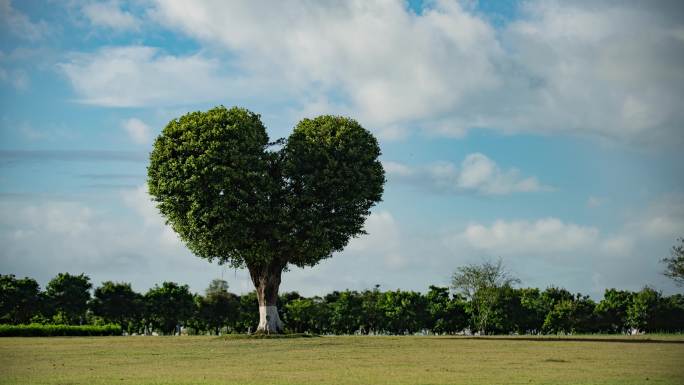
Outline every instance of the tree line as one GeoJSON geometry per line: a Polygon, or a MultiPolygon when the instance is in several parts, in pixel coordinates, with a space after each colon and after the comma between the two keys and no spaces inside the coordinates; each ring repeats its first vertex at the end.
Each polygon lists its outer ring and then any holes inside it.
{"type": "MultiPolygon", "coordinates": [[[[305,297],[295,292],[282,293],[277,300],[279,314],[289,332],[327,334],[409,334],[419,333],[454,334],[466,332],[484,334],[628,333],[633,330],[644,332],[684,332],[684,294],[665,296],[648,286],[637,292],[608,288],[598,303],[587,296],[554,286],[545,289],[512,287],[518,281],[505,275],[500,262],[466,266],[455,272],[452,287],[430,286],[427,293],[400,290],[382,291],[379,286],[363,291],[335,291],[324,296],[305,297]]],[[[165,282],[150,289],[145,294],[135,292],[128,283],[104,282],[94,289],[88,276],[60,273],[49,282],[43,291],[33,278],[18,278],[13,275],[0,275],[0,324],[24,324],[31,323],[77,325],[119,324],[129,334],[155,331],[160,334],[174,334],[183,326],[188,333],[201,334],[243,333],[256,331],[260,316],[254,310],[259,304],[256,292],[240,295],[229,292],[227,281],[213,280],[204,294],[193,294],[187,285],[165,282]]]]}

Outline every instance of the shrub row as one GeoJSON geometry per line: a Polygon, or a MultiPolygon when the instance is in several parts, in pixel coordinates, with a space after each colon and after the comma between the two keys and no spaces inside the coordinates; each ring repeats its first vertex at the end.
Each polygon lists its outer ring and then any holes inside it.
{"type": "Polygon", "coordinates": [[[118,325],[109,324],[101,326],[89,325],[83,325],[79,326],[71,325],[31,324],[26,325],[0,325],[0,337],[10,337],[14,336],[21,337],[63,336],[111,336],[122,335],[122,328],[118,325]]]}

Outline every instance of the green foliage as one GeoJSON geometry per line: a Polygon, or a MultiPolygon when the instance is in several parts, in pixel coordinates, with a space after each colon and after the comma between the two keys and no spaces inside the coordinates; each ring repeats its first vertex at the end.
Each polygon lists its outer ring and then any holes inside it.
{"type": "Polygon", "coordinates": [[[306,332],[319,334],[329,329],[328,323],[329,315],[328,307],[319,296],[312,298],[300,298],[291,301],[284,306],[285,313],[284,320],[287,324],[289,329],[296,333],[304,333],[306,332]]]}
{"type": "Polygon", "coordinates": [[[279,294],[276,304],[281,320],[284,318],[285,314],[284,310],[287,305],[291,302],[303,298],[299,293],[295,291],[287,292],[279,294]]]}
{"type": "Polygon", "coordinates": [[[418,292],[397,290],[385,292],[380,301],[379,306],[384,312],[386,322],[385,327],[386,331],[393,334],[413,334],[423,329],[427,323],[429,315],[427,309],[427,299],[418,292]]]}
{"type": "Polygon", "coordinates": [[[658,316],[654,325],[655,332],[684,332],[684,295],[680,294],[676,294],[672,296],[662,298],[658,307],[658,316]]]}
{"type": "MultiPolygon", "coordinates": [[[[371,133],[349,117],[325,116],[300,121],[289,138],[270,142],[259,116],[245,109],[235,107],[230,109],[220,106],[207,111],[190,113],[170,122],[155,141],[148,169],[148,189],[163,216],[193,253],[200,257],[236,267],[247,267],[256,289],[259,306],[273,306],[277,304],[282,272],[291,265],[300,267],[313,266],[346,246],[350,238],[363,234],[363,223],[371,207],[381,199],[385,180],[378,143],[371,133]]],[[[282,326],[277,318],[258,327],[277,333],[282,326]]],[[[241,319],[236,327],[250,328],[241,319]]]]}
{"type": "Polygon", "coordinates": [[[353,120],[341,117],[325,116],[301,121],[281,149],[269,151],[269,140],[258,114],[236,107],[230,109],[220,106],[205,112],[190,113],[170,122],[155,142],[148,170],[148,187],[161,212],[193,253],[200,257],[254,270],[275,264],[282,269],[289,263],[298,266],[311,266],[343,248],[351,237],[362,233],[364,218],[371,206],[381,199],[384,173],[378,158],[380,150],[374,137],[353,120]]]}
{"type": "Polygon", "coordinates": [[[662,259],[662,262],[666,264],[666,269],[664,273],[667,276],[673,279],[680,286],[684,285],[684,237],[678,239],[679,244],[672,246],[670,253],[670,257],[662,259]]]}
{"type": "Polygon", "coordinates": [[[609,332],[620,333],[626,332],[628,328],[627,315],[627,311],[633,299],[633,292],[625,291],[614,289],[606,289],[603,298],[598,304],[596,308],[597,318],[601,321],[600,328],[609,332]]]}
{"type": "Polygon", "coordinates": [[[574,299],[574,295],[566,289],[553,286],[549,287],[541,293],[541,299],[542,305],[546,312],[550,311],[554,308],[556,304],[561,302],[566,301],[572,302],[574,299]]]}
{"type": "Polygon", "coordinates": [[[90,297],[90,291],[92,287],[89,277],[83,274],[78,275],[74,275],[67,273],[60,273],[48,283],[46,289],[46,295],[51,305],[51,309],[55,316],[55,321],[62,322],[70,325],[83,323],[85,320],[85,315],[90,297]]]}
{"type": "Polygon", "coordinates": [[[466,311],[465,307],[466,305],[465,301],[461,296],[457,295],[450,298],[449,289],[444,287],[439,287],[431,285],[426,297],[429,317],[426,327],[436,333],[441,334],[453,334],[462,331],[467,325],[466,311]]]}
{"type": "Polygon", "coordinates": [[[94,296],[90,306],[94,314],[109,323],[118,323],[125,330],[130,331],[132,325],[139,323],[142,317],[144,310],[144,304],[143,297],[139,294],[133,291],[129,283],[115,283],[110,281],[106,281],[99,287],[95,289],[94,296]]]}
{"type": "Polygon", "coordinates": [[[330,325],[331,329],[340,334],[352,334],[361,329],[362,323],[362,301],[357,292],[348,290],[341,292],[334,292],[325,297],[330,304],[330,325]]]}
{"type": "Polygon", "coordinates": [[[537,334],[541,332],[543,324],[547,311],[544,305],[540,290],[536,288],[523,288],[518,290],[517,295],[518,293],[520,304],[520,308],[516,318],[517,332],[520,334],[537,334]]]}
{"type": "Polygon", "coordinates": [[[570,333],[573,331],[571,317],[574,311],[573,301],[568,300],[562,300],[555,303],[552,309],[546,315],[542,329],[546,333],[558,334],[559,333],[570,333]]]}
{"type": "Polygon", "coordinates": [[[259,322],[259,314],[253,310],[258,308],[259,305],[256,293],[257,292],[253,291],[243,295],[239,299],[240,303],[239,308],[239,317],[236,326],[236,331],[241,333],[254,332],[259,322]]]}
{"type": "Polygon", "coordinates": [[[230,262],[235,266],[243,266],[247,260],[268,254],[269,244],[258,234],[259,226],[272,218],[265,203],[273,188],[266,173],[268,164],[265,149],[268,143],[268,137],[258,115],[243,109],[218,107],[205,112],[193,112],[171,121],[155,141],[148,169],[148,188],[160,211],[192,252],[201,257],[222,262],[230,262]]]}
{"type": "Polygon", "coordinates": [[[232,293],[228,292],[228,285],[226,281],[215,279],[211,283],[207,289],[204,297],[196,296],[197,310],[197,318],[202,328],[212,330],[215,334],[219,334],[224,327],[230,330],[234,330],[240,314],[240,301],[238,296],[232,293]]]}
{"type": "Polygon", "coordinates": [[[589,298],[578,294],[577,298],[569,299],[561,299],[553,304],[553,308],[546,315],[542,329],[545,333],[556,334],[562,333],[567,334],[579,332],[593,332],[593,316],[595,305],[589,298]]]}
{"type": "Polygon", "coordinates": [[[502,290],[520,282],[517,278],[511,276],[505,269],[500,258],[496,263],[488,261],[481,264],[472,264],[460,267],[452,278],[452,287],[462,293],[468,301],[468,310],[470,315],[473,328],[483,334],[488,334],[499,328],[503,316],[497,304],[501,299],[502,290]]]}
{"type": "Polygon", "coordinates": [[[193,295],[190,293],[188,285],[179,285],[173,282],[163,282],[162,286],[156,285],[145,294],[146,310],[146,319],[151,323],[153,327],[159,329],[166,334],[172,334],[177,326],[185,323],[193,317],[196,309],[193,295]]]}
{"type": "Polygon", "coordinates": [[[380,305],[381,300],[384,295],[379,289],[379,285],[377,285],[371,290],[365,290],[361,295],[361,311],[363,315],[361,322],[360,331],[365,334],[382,332],[386,324],[384,312],[380,305]]]}
{"type": "Polygon", "coordinates": [[[381,199],[385,180],[382,166],[378,159],[381,151],[374,136],[352,119],[328,115],[301,121],[290,136],[282,150],[282,168],[281,183],[284,199],[280,209],[283,213],[277,218],[287,218],[283,231],[290,231],[282,251],[288,256],[288,261],[299,267],[312,266],[336,251],[341,251],[352,237],[363,233],[363,223],[371,207],[381,199]]]}
{"type": "Polygon", "coordinates": [[[18,324],[27,323],[35,316],[39,314],[41,302],[40,289],[38,284],[34,279],[30,278],[17,279],[14,275],[0,275],[0,323],[5,323],[18,324]]]}
{"type": "Polygon", "coordinates": [[[661,298],[661,294],[650,287],[644,287],[642,290],[634,294],[632,301],[627,310],[627,324],[631,327],[641,331],[655,331],[655,325],[657,321],[658,309],[661,298]]]}
{"type": "Polygon", "coordinates": [[[26,325],[0,325],[0,337],[37,337],[60,336],[117,336],[122,335],[122,329],[120,325],[115,325],[111,324],[99,326],[89,325],[83,325],[77,326],[73,325],[31,324],[26,325]]]}
{"type": "MultiPolygon", "coordinates": [[[[562,288],[550,287],[545,290],[502,286],[485,290],[495,290],[488,307],[486,334],[540,334],[624,333],[633,327],[647,333],[684,332],[684,295],[678,294],[667,297],[652,289],[646,288],[637,293],[608,289],[598,305],[587,296],[572,293],[562,288]]],[[[409,291],[382,291],[376,286],[371,290],[334,292],[322,297],[303,297],[296,292],[282,293],[277,301],[281,315],[291,332],[315,334],[409,334],[426,331],[439,334],[453,334],[462,332],[468,327],[475,331],[479,313],[475,313],[473,298],[469,301],[459,294],[450,295],[449,288],[431,286],[426,294],[409,291]]],[[[104,325],[109,322],[122,324],[124,331],[141,333],[144,325],[152,324],[153,329],[168,334],[173,333],[177,324],[189,327],[188,333],[238,333],[255,332],[259,317],[254,310],[258,305],[257,294],[253,292],[239,296],[229,292],[227,281],[213,280],[203,295],[191,294],[187,286],[169,282],[154,287],[143,297],[131,289],[129,284],[105,282],[95,290],[95,298],[90,302],[91,310],[83,320],[91,325],[104,325]],[[136,313],[135,305],[142,297],[146,305],[143,314],[136,313]]],[[[61,325],[69,318],[62,310],[52,314],[32,313],[30,322],[61,325]]],[[[0,298],[13,299],[15,281],[28,282],[27,286],[34,287],[30,278],[19,280],[10,276],[1,276],[0,298]]],[[[14,307],[4,306],[0,319],[13,320],[14,307]]],[[[50,297],[41,298],[43,293],[38,292],[39,302],[49,301],[50,297]]],[[[47,302],[48,307],[56,307],[47,302]]]]}

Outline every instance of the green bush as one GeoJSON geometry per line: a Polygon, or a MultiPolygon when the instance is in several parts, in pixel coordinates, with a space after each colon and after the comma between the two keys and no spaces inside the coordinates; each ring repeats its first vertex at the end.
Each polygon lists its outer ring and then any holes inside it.
{"type": "Polygon", "coordinates": [[[89,325],[76,326],[72,325],[54,325],[31,324],[27,325],[0,325],[0,337],[11,337],[15,336],[22,337],[37,337],[60,336],[113,336],[122,335],[122,330],[120,326],[111,324],[99,326],[89,325]]]}

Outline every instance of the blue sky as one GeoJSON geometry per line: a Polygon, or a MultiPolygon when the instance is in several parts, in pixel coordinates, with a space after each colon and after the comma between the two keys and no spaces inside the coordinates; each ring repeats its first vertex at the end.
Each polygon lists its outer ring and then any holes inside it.
{"type": "Polygon", "coordinates": [[[212,278],[223,276],[237,293],[252,288],[245,271],[228,269],[193,257],[164,224],[145,190],[146,163],[152,140],[169,120],[188,112],[220,105],[240,105],[261,114],[272,138],[286,137],[299,119],[324,114],[351,115],[379,138],[388,180],[383,199],[367,220],[368,235],[352,240],[345,251],[311,269],[293,269],[285,274],[282,288],[309,295],[344,289],[365,289],[377,283],[386,289],[426,290],[430,284],[446,285],[457,266],[501,257],[507,267],[529,287],[561,286],[597,297],[608,287],[637,290],[648,284],[669,294],[677,290],[662,274],[661,260],[684,231],[684,126],[684,8],[678,2],[526,1],[295,2],[77,1],[0,1],[0,272],[35,277],[43,285],[58,272],[87,273],[96,285],[105,280],[128,281],[140,292],[167,279],[184,283],[201,292],[212,278]]]}

